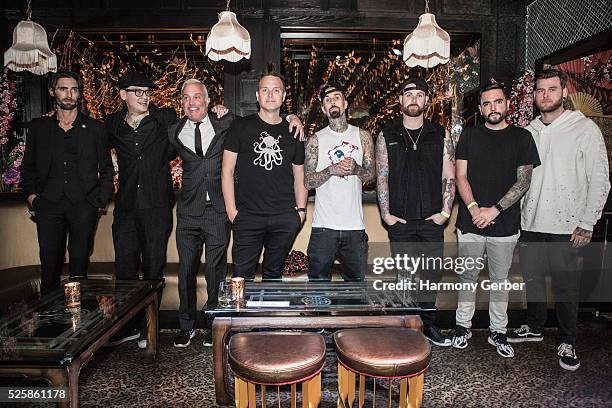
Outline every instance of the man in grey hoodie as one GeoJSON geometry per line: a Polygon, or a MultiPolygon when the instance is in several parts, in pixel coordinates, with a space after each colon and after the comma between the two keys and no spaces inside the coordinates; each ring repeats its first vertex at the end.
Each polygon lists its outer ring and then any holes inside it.
{"type": "Polygon", "coordinates": [[[525,195],[521,213],[520,259],[522,272],[526,283],[527,307],[526,324],[508,334],[508,342],[542,341],[547,314],[545,273],[550,272],[558,325],[557,351],[560,367],[573,371],[579,368],[580,363],[575,350],[579,288],[579,275],[577,265],[577,249],[590,243],[594,225],[600,217],[610,189],[608,161],[604,141],[600,130],[595,123],[580,112],[564,110],[563,103],[568,93],[566,85],[567,78],[564,73],[553,69],[548,69],[535,76],[535,105],[542,113],[527,126],[535,140],[542,165],[533,170],[530,188],[525,195]]]}

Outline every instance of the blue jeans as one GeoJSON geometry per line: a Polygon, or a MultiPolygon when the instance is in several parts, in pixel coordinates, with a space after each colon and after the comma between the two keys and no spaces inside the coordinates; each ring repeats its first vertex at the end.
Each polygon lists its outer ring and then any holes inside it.
{"type": "Polygon", "coordinates": [[[340,274],[345,281],[363,281],[365,276],[365,272],[367,265],[368,237],[364,230],[334,230],[326,228],[319,228],[313,227],[307,251],[309,259],[309,271],[308,275],[310,280],[331,280],[331,273],[334,260],[337,256],[341,264],[340,274]]]}

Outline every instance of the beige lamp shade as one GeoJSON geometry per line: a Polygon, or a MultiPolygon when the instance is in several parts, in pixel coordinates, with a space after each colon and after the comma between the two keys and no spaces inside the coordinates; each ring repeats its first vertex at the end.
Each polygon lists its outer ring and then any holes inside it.
{"type": "Polygon", "coordinates": [[[4,65],[9,69],[17,72],[27,70],[38,75],[43,75],[50,71],[57,72],[57,56],[53,54],[49,48],[46,32],[42,26],[30,20],[26,20],[18,23],[13,32],[13,44],[4,54],[4,65]]]}
{"type": "Polygon", "coordinates": [[[414,67],[418,65],[427,68],[433,67],[439,64],[444,64],[449,61],[450,53],[450,35],[437,25],[434,14],[426,13],[420,16],[418,25],[414,31],[408,35],[404,41],[403,60],[410,67],[414,67]]]}
{"type": "Polygon", "coordinates": [[[216,61],[223,59],[232,62],[236,62],[243,58],[249,59],[251,54],[251,41],[249,32],[237,22],[236,13],[229,11],[222,11],[219,15],[219,22],[213,26],[206,40],[206,54],[211,60],[216,61]]]}

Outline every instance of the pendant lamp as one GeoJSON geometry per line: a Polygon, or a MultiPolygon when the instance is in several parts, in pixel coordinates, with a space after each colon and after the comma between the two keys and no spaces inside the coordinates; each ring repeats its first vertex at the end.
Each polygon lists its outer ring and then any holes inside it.
{"type": "Polygon", "coordinates": [[[444,64],[449,61],[450,53],[450,37],[448,33],[441,28],[436,22],[434,14],[429,13],[429,7],[428,0],[426,2],[425,13],[419,17],[419,22],[415,30],[405,38],[403,54],[404,61],[410,68],[419,65],[425,68],[430,68],[440,64],[444,64]]]}
{"type": "Polygon", "coordinates": [[[238,23],[236,13],[229,11],[229,6],[230,0],[227,1],[226,11],[222,11],[219,15],[219,22],[212,27],[206,41],[206,54],[212,61],[226,60],[232,62],[236,62],[244,58],[249,59],[251,54],[250,34],[245,28],[238,23]]]}
{"type": "Polygon", "coordinates": [[[27,7],[27,19],[18,23],[13,32],[13,44],[4,54],[4,66],[13,71],[19,72],[25,70],[27,70],[37,75],[43,75],[50,71],[57,72],[57,57],[49,48],[46,32],[42,26],[36,23],[31,20],[31,11],[30,0],[28,0],[27,7]]]}

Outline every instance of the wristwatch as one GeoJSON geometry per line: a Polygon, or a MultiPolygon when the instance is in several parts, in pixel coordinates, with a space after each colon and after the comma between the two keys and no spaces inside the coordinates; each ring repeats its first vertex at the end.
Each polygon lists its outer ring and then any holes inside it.
{"type": "Polygon", "coordinates": [[[298,212],[303,212],[305,214],[307,213],[307,209],[302,207],[302,208],[295,207],[295,210],[298,212]]]}
{"type": "Polygon", "coordinates": [[[500,212],[498,213],[502,213],[504,210],[502,206],[498,203],[493,206],[500,212]]]}

